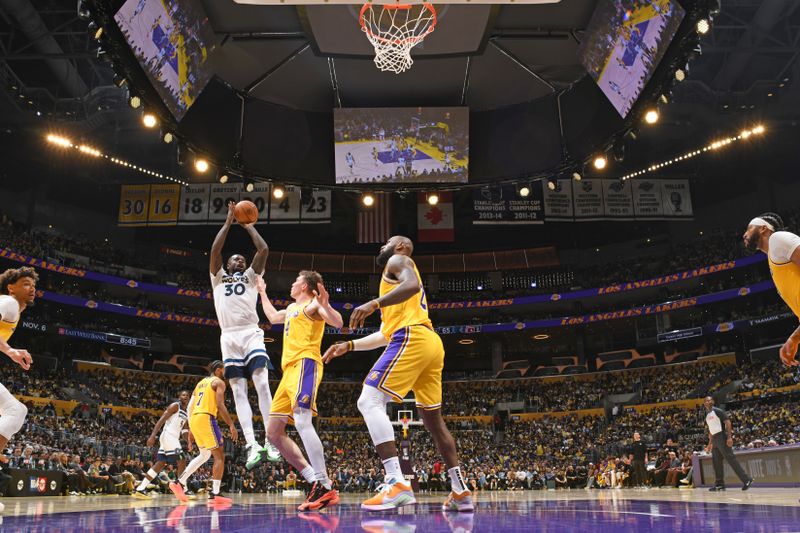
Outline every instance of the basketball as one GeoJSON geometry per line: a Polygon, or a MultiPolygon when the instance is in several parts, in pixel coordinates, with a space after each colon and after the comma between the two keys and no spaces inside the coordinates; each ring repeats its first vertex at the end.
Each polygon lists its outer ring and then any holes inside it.
{"type": "Polygon", "coordinates": [[[234,210],[234,216],[237,222],[242,225],[255,223],[258,219],[258,210],[255,204],[248,200],[242,200],[235,205],[234,210]]]}

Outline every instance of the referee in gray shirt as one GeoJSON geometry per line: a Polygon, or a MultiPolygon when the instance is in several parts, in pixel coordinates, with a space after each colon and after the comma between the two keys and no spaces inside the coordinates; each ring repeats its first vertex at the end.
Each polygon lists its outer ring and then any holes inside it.
{"type": "Polygon", "coordinates": [[[709,442],[705,450],[712,452],[712,459],[715,476],[715,485],[708,490],[713,491],[725,491],[723,460],[727,460],[734,471],[743,483],[742,490],[747,490],[754,481],[741,467],[732,450],[733,441],[732,437],[733,433],[731,421],[727,413],[723,410],[714,406],[714,399],[708,395],[704,402],[707,411],[706,424],[709,436],[709,442]]]}

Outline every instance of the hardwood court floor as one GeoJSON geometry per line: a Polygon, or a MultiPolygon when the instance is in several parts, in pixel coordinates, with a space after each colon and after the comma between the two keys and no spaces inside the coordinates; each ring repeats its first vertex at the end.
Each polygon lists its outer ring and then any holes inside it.
{"type": "Polygon", "coordinates": [[[722,493],[711,493],[704,489],[650,489],[542,491],[479,493],[475,513],[445,513],[440,509],[444,494],[419,494],[417,505],[386,513],[360,511],[359,504],[364,495],[343,494],[340,504],[321,513],[298,513],[295,509],[301,499],[270,495],[233,495],[234,503],[229,507],[211,506],[203,498],[180,506],[171,495],[158,496],[151,501],[143,501],[124,496],[2,498],[5,507],[0,528],[3,532],[40,532],[45,533],[89,531],[137,533],[174,532],[325,531],[383,533],[489,532],[494,533],[525,531],[596,531],[603,533],[622,531],[718,532],[755,531],[800,531],[800,506],[796,489],[753,488],[744,493],[736,487],[722,493]]]}

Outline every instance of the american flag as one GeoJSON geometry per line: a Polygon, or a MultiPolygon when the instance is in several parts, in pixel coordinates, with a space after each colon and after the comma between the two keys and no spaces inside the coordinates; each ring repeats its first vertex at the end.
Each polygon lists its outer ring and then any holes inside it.
{"type": "Polygon", "coordinates": [[[371,243],[382,243],[388,240],[390,236],[391,216],[391,194],[377,193],[374,194],[375,202],[372,207],[367,207],[362,204],[358,213],[357,228],[357,242],[360,244],[371,243]]]}

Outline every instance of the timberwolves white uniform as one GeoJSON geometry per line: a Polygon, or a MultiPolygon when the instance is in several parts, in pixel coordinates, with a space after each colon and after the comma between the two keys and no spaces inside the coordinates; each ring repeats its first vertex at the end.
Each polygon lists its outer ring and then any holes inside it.
{"type": "Polygon", "coordinates": [[[211,276],[214,301],[218,321],[222,332],[220,340],[222,356],[225,367],[225,379],[244,377],[248,380],[257,368],[267,367],[269,361],[265,347],[263,330],[259,327],[256,309],[258,294],[256,283],[256,273],[249,267],[244,273],[227,274],[223,268],[211,276]]]}
{"type": "Polygon", "coordinates": [[[173,464],[182,457],[182,447],[180,441],[180,437],[184,424],[188,421],[188,416],[186,410],[182,409],[177,401],[179,410],[168,418],[163,427],[159,439],[159,449],[157,453],[157,460],[173,464]]]}

